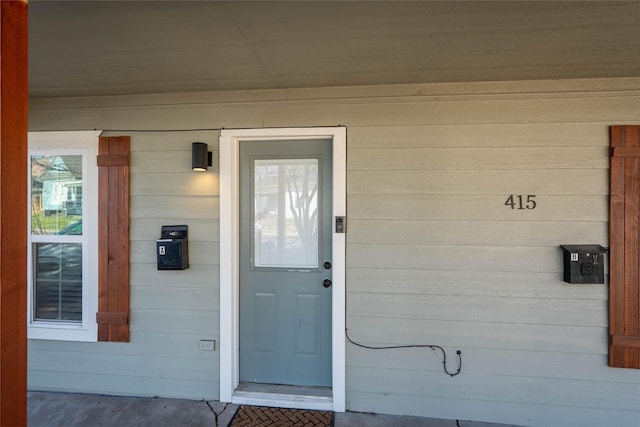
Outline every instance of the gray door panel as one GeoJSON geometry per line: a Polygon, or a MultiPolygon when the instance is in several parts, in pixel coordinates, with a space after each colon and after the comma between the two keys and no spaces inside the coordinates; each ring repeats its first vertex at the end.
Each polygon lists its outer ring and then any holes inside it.
{"type": "Polygon", "coordinates": [[[240,142],[240,382],[249,382],[313,386],[331,386],[331,289],[323,286],[324,279],[331,279],[331,268],[325,268],[324,263],[331,260],[331,140],[295,141],[240,142]]]}

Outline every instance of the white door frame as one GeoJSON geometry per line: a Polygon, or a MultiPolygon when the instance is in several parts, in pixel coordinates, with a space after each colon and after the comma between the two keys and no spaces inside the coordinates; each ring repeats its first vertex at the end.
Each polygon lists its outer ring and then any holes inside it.
{"type": "MultiPolygon", "coordinates": [[[[333,152],[333,213],[332,226],[335,231],[335,216],[346,216],[346,127],[322,127],[312,128],[225,129],[221,131],[219,148],[220,176],[220,402],[233,402],[234,392],[239,384],[239,168],[239,144],[243,141],[295,140],[308,139],[331,139],[333,152]]],[[[345,234],[334,232],[332,238],[332,398],[331,410],[338,412],[345,412],[345,363],[345,272],[346,250],[345,234]]],[[[278,397],[269,399],[273,405],[278,406],[278,397]]],[[[309,409],[316,409],[312,403],[308,404],[309,409]]],[[[288,400],[283,399],[282,405],[286,406],[288,400]]]]}

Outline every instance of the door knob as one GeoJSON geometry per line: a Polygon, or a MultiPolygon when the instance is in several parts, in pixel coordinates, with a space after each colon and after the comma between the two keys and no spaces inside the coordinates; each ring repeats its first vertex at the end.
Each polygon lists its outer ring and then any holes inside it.
{"type": "Polygon", "coordinates": [[[325,278],[323,281],[323,285],[325,288],[329,288],[332,284],[332,280],[328,278],[325,278]]]}

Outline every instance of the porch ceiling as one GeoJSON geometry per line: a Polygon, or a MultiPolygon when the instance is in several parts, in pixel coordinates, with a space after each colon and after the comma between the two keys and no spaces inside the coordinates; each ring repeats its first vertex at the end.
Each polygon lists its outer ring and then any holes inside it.
{"type": "Polygon", "coordinates": [[[29,4],[29,82],[31,97],[105,95],[213,90],[237,90],[383,84],[640,76],[640,2],[367,2],[321,2],[107,1],[55,1],[31,0],[29,4]]]}

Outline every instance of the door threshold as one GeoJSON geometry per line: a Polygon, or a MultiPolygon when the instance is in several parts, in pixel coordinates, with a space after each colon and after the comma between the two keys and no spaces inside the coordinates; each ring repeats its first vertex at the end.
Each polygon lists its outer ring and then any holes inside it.
{"type": "Polygon", "coordinates": [[[241,404],[298,409],[323,410],[333,410],[333,395],[330,387],[314,387],[251,383],[241,383],[233,393],[231,401],[235,404],[241,404]]]}

